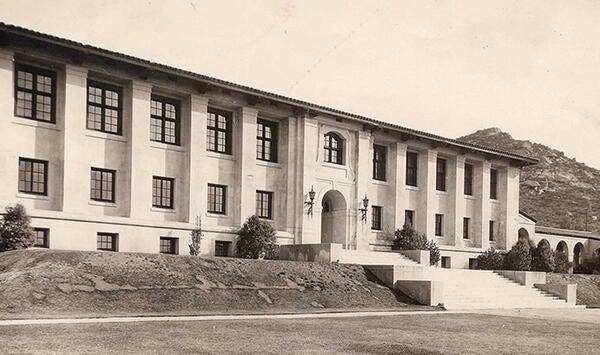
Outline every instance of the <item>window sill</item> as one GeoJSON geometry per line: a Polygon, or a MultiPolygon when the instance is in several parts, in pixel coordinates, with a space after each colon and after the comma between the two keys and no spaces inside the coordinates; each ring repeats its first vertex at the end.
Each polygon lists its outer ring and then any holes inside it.
{"type": "Polygon", "coordinates": [[[281,167],[282,167],[280,163],[267,161],[257,159],[256,165],[261,166],[272,168],[281,169],[281,167]]]}
{"type": "Polygon", "coordinates": [[[435,236],[436,239],[444,239],[444,238],[443,234],[442,236],[435,236]]]}
{"type": "Polygon", "coordinates": [[[152,207],[150,210],[153,212],[174,213],[173,214],[177,213],[175,209],[164,208],[156,207],[152,207]]]}
{"type": "Polygon", "coordinates": [[[122,136],[104,132],[89,130],[87,130],[85,134],[88,137],[103,139],[121,142],[126,143],[127,139],[126,138],[122,136]]]}
{"type": "Polygon", "coordinates": [[[448,194],[448,192],[446,191],[442,191],[436,190],[436,195],[438,195],[447,196],[448,194]]]}
{"type": "Polygon", "coordinates": [[[372,179],[372,184],[376,185],[389,186],[390,186],[390,184],[389,182],[384,180],[380,180],[372,179]]]}
{"type": "Polygon", "coordinates": [[[500,201],[496,199],[490,199],[489,202],[493,204],[500,204],[500,201]]]}
{"type": "Polygon", "coordinates": [[[464,198],[468,200],[475,200],[475,197],[471,195],[464,195],[464,198]]]}
{"type": "Polygon", "coordinates": [[[170,144],[160,142],[150,141],[150,147],[160,149],[173,151],[180,152],[185,152],[185,148],[181,146],[170,144]]]}
{"type": "Polygon", "coordinates": [[[406,190],[419,191],[420,191],[420,188],[416,186],[408,185],[405,186],[406,190]]]}
{"type": "Polygon", "coordinates": [[[322,166],[336,169],[340,170],[347,171],[347,166],[340,164],[331,163],[327,162],[323,162],[322,165],[322,166]]]}
{"type": "Polygon", "coordinates": [[[230,217],[226,214],[217,213],[211,212],[207,212],[206,215],[207,217],[214,218],[221,218],[221,219],[225,218],[229,218],[230,217]]]}
{"type": "Polygon", "coordinates": [[[111,207],[116,208],[117,206],[116,202],[102,201],[91,200],[87,203],[90,205],[94,206],[111,207]]]}
{"type": "Polygon", "coordinates": [[[235,161],[235,159],[233,156],[233,155],[225,153],[220,153],[206,150],[206,156],[209,157],[220,159],[235,161]]]}
{"type": "Polygon", "coordinates": [[[12,123],[20,125],[28,126],[32,127],[52,130],[56,131],[60,131],[60,130],[55,123],[48,122],[25,118],[15,116],[13,119],[12,123]]]}
{"type": "Polygon", "coordinates": [[[30,194],[22,192],[20,192],[16,194],[17,199],[18,198],[21,198],[37,200],[49,200],[49,196],[46,195],[30,194]]]}

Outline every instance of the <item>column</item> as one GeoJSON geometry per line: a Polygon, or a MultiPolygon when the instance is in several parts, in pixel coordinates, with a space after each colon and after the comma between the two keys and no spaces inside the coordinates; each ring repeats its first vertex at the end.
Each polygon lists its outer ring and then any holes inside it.
{"type": "Polygon", "coordinates": [[[435,214],[437,210],[437,202],[435,194],[435,185],[437,158],[438,151],[430,149],[419,153],[418,160],[418,186],[420,191],[419,206],[416,212],[417,226],[417,231],[426,235],[429,240],[435,238],[435,214]]]}
{"type": "Polygon", "coordinates": [[[394,216],[395,214],[394,223],[394,228],[403,228],[405,216],[405,211],[407,208],[409,195],[406,189],[406,166],[407,144],[403,143],[396,143],[395,148],[395,154],[394,159],[392,159],[394,167],[394,186],[395,198],[394,209],[395,207],[394,216]]]}
{"type": "Polygon", "coordinates": [[[239,181],[239,204],[234,205],[238,208],[238,222],[240,226],[252,215],[256,214],[256,189],[254,179],[254,171],[256,164],[256,129],[258,110],[252,107],[242,107],[239,128],[239,129],[234,135],[235,138],[237,132],[236,149],[236,180],[239,181]]]}
{"type": "MultiPolygon", "coordinates": [[[[296,155],[297,159],[296,163],[300,172],[302,177],[298,182],[298,196],[300,199],[299,204],[308,201],[308,194],[312,186],[315,185],[315,176],[318,163],[318,151],[321,147],[322,138],[319,133],[319,128],[316,120],[307,116],[298,119],[297,132],[297,140],[303,149],[299,147],[296,155]]],[[[318,187],[314,186],[316,194],[313,209],[313,215],[308,215],[304,207],[299,210],[301,216],[298,220],[302,221],[302,226],[301,236],[297,243],[306,244],[321,243],[320,226],[321,222],[320,207],[320,203],[323,196],[319,194],[318,187]]]]}
{"type": "Polygon", "coordinates": [[[73,213],[81,213],[86,210],[89,194],[90,167],[86,160],[85,137],[87,110],[87,69],[78,66],[66,64],[65,69],[66,75],[64,117],[62,128],[64,153],[63,168],[63,195],[62,208],[64,212],[73,213]]]}
{"type": "MultiPolygon", "coordinates": [[[[362,201],[367,194],[370,182],[372,169],[372,141],[370,132],[359,131],[357,135],[357,141],[358,151],[356,171],[356,201],[349,201],[348,205],[351,209],[353,205],[356,210],[364,208],[362,201]]],[[[369,250],[369,241],[371,222],[371,207],[369,204],[365,220],[362,219],[362,212],[358,213],[356,221],[357,225],[356,231],[357,235],[357,250],[369,250]]]]}
{"type": "Polygon", "coordinates": [[[131,89],[130,111],[128,117],[130,129],[129,145],[130,151],[130,218],[148,219],[152,205],[152,172],[149,168],[150,166],[146,161],[151,155],[150,147],[149,143],[150,139],[149,133],[150,129],[150,107],[152,87],[150,83],[138,80],[133,80],[131,89]]]}
{"type": "Polygon", "coordinates": [[[490,207],[490,175],[491,163],[486,160],[474,167],[474,190],[476,202],[475,205],[475,214],[476,214],[474,226],[474,247],[487,249],[489,245],[489,241],[488,237],[489,233],[490,207]]]}
{"type": "Polygon", "coordinates": [[[466,207],[464,195],[464,176],[465,156],[461,155],[456,156],[451,168],[449,176],[449,197],[452,202],[452,209],[453,213],[452,224],[453,222],[452,230],[454,235],[454,239],[451,245],[461,245],[463,230],[463,220],[466,207]]]}
{"type": "Polygon", "coordinates": [[[501,215],[502,220],[498,227],[504,226],[502,229],[498,228],[497,241],[498,248],[508,249],[517,242],[518,236],[519,202],[519,182],[520,168],[510,166],[501,171],[499,178],[499,189],[501,193],[499,196],[502,208],[501,215]]]}
{"type": "Polygon", "coordinates": [[[303,208],[303,201],[297,201],[296,182],[298,175],[296,168],[296,128],[296,117],[289,117],[287,120],[287,124],[281,126],[285,127],[285,132],[282,128],[281,138],[284,143],[283,148],[283,153],[280,158],[285,169],[286,185],[284,190],[288,192],[285,197],[286,203],[285,226],[285,230],[289,233],[293,234],[295,239],[297,238],[296,221],[297,210],[303,208]]]}
{"type": "Polygon", "coordinates": [[[191,94],[190,99],[190,113],[189,136],[188,163],[189,174],[188,181],[188,190],[187,194],[189,215],[187,220],[191,223],[196,223],[196,218],[201,218],[205,215],[207,208],[207,182],[204,172],[207,167],[206,149],[207,123],[208,98],[200,95],[191,94]]]}

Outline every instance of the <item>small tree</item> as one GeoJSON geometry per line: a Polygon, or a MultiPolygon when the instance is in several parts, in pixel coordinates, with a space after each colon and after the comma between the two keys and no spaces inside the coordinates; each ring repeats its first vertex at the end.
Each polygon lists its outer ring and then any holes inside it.
{"type": "Polygon", "coordinates": [[[521,239],[517,241],[517,242],[505,256],[504,261],[504,269],[509,270],[523,271],[527,271],[531,269],[531,255],[530,251],[531,247],[528,239],[521,239]]]}
{"type": "Polygon", "coordinates": [[[554,254],[549,244],[547,243],[540,243],[537,248],[532,249],[532,256],[531,269],[535,271],[551,272],[555,269],[555,265],[554,254]]]}
{"type": "Polygon", "coordinates": [[[555,252],[554,255],[555,264],[554,271],[556,273],[568,273],[572,265],[572,263],[568,261],[568,257],[566,253],[562,252],[555,252]]]}
{"type": "Polygon", "coordinates": [[[236,255],[241,258],[260,259],[258,258],[277,259],[277,248],[275,231],[271,225],[254,214],[244,223],[238,233],[239,237],[236,243],[236,255]]]}
{"type": "Polygon", "coordinates": [[[433,240],[428,241],[426,235],[417,233],[411,226],[405,224],[401,231],[399,228],[394,234],[395,238],[392,247],[393,250],[429,250],[430,254],[430,264],[435,265],[440,259],[440,254],[439,249],[433,240]]]}
{"type": "Polygon", "coordinates": [[[485,252],[481,254],[477,257],[476,266],[477,269],[486,270],[499,270],[503,268],[504,260],[504,255],[496,250],[492,247],[485,252]]]}
{"type": "Polygon", "coordinates": [[[426,242],[426,248],[429,250],[430,254],[430,265],[435,265],[440,259],[441,258],[439,249],[436,244],[433,240],[426,242]]]}
{"type": "Polygon", "coordinates": [[[13,207],[7,206],[5,209],[5,214],[2,222],[0,225],[0,252],[5,251],[27,248],[33,245],[35,239],[32,228],[30,226],[30,218],[27,214],[24,206],[20,204],[17,204],[13,207]]]}
{"type": "Polygon", "coordinates": [[[201,221],[200,217],[197,217],[197,219],[196,228],[191,231],[191,241],[189,245],[189,247],[190,255],[194,256],[198,256],[200,254],[201,248],[201,241],[204,235],[201,228],[201,221]]]}

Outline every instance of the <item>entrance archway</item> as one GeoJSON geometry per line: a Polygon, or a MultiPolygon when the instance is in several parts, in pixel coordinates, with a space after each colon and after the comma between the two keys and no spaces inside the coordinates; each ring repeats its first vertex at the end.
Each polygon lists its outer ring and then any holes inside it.
{"type": "Polygon", "coordinates": [[[582,263],[583,261],[584,250],[585,252],[584,247],[582,243],[578,242],[575,246],[574,248],[573,261],[573,266],[575,269],[579,267],[582,263]]]}
{"type": "Polygon", "coordinates": [[[521,241],[525,241],[529,240],[529,232],[524,228],[520,228],[518,231],[518,240],[521,241]]]}
{"type": "Polygon", "coordinates": [[[348,215],[347,204],[343,195],[338,190],[329,190],[323,197],[321,204],[322,209],[321,216],[321,243],[333,243],[346,244],[346,234],[348,215]]]}

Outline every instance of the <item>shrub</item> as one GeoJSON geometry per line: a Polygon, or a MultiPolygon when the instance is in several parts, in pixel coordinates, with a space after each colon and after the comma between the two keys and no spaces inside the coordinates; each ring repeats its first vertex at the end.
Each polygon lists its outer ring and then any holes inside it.
{"type": "Polygon", "coordinates": [[[527,271],[531,269],[531,261],[532,259],[530,251],[532,247],[528,239],[520,239],[511,249],[505,256],[504,259],[503,268],[506,270],[527,271]]]}
{"type": "Polygon", "coordinates": [[[13,207],[7,206],[5,209],[5,214],[2,222],[0,225],[0,252],[5,251],[27,248],[34,243],[34,236],[32,228],[30,226],[30,218],[27,214],[24,206],[20,204],[17,204],[13,207]]]}
{"type": "Polygon", "coordinates": [[[504,255],[496,250],[492,247],[485,252],[481,254],[477,257],[476,266],[477,269],[486,270],[500,270],[503,268],[504,260],[504,255]]]}
{"type": "Polygon", "coordinates": [[[575,273],[592,274],[600,274],[600,255],[594,255],[592,256],[587,258],[583,260],[583,261],[576,270],[574,270],[575,273]]]}
{"type": "Polygon", "coordinates": [[[440,259],[440,254],[439,249],[433,240],[428,241],[426,235],[418,233],[408,225],[404,225],[402,229],[398,229],[394,234],[395,238],[392,247],[393,250],[429,250],[430,254],[430,264],[435,265],[440,259]]]}
{"type": "Polygon", "coordinates": [[[540,243],[537,248],[533,248],[531,251],[532,257],[531,265],[531,269],[535,271],[552,272],[555,268],[555,264],[554,255],[553,251],[548,243],[540,243]]]}
{"type": "Polygon", "coordinates": [[[559,252],[555,252],[554,255],[555,264],[554,271],[556,273],[568,273],[572,265],[572,263],[568,261],[568,257],[566,253],[559,252]]]}
{"type": "Polygon", "coordinates": [[[201,225],[201,221],[198,217],[197,225],[196,228],[191,231],[191,241],[189,245],[189,249],[190,255],[194,256],[198,256],[200,254],[201,248],[201,241],[204,235],[202,232],[201,225]]]}
{"type": "Polygon", "coordinates": [[[275,231],[271,225],[267,222],[258,218],[258,216],[253,215],[244,223],[238,234],[239,236],[236,245],[236,255],[241,258],[260,259],[258,258],[277,259],[277,248],[275,231]]]}

